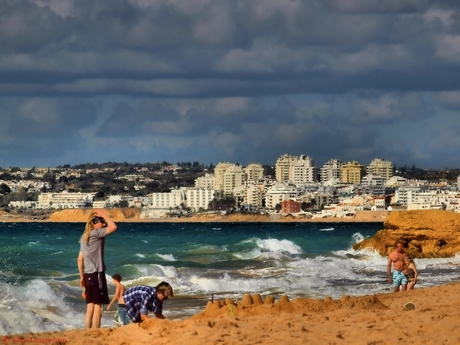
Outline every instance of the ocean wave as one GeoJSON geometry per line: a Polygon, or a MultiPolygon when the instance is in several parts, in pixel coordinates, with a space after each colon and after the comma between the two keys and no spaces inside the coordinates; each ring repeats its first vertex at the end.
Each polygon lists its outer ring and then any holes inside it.
{"type": "Polygon", "coordinates": [[[171,254],[156,254],[156,256],[158,256],[160,258],[165,261],[177,261],[177,259],[171,254]]]}
{"type": "Polygon", "coordinates": [[[283,251],[288,252],[292,254],[299,254],[303,253],[302,249],[297,245],[293,242],[286,239],[281,240],[270,238],[272,239],[258,239],[256,242],[257,246],[263,250],[272,251],[283,251]]]}
{"type": "Polygon", "coordinates": [[[83,312],[78,313],[57,294],[45,281],[38,279],[30,280],[25,286],[17,286],[6,284],[0,284],[2,295],[0,299],[0,335],[18,334],[28,332],[59,331],[71,328],[80,328],[83,321],[83,312]]]}

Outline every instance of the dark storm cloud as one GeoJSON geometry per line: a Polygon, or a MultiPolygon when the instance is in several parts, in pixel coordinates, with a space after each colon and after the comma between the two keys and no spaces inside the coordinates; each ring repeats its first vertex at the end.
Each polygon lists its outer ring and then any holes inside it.
{"type": "Polygon", "coordinates": [[[87,126],[95,121],[97,113],[95,105],[91,102],[65,98],[55,100],[35,98],[20,101],[20,103],[11,116],[11,122],[9,130],[27,138],[56,137],[68,137],[73,131],[87,126]]]}
{"type": "Polygon", "coordinates": [[[450,148],[459,144],[455,138],[460,131],[458,95],[460,91],[460,2],[451,0],[221,0],[4,0],[0,7],[0,162],[40,161],[58,164],[100,160],[174,161],[195,160],[206,162],[230,161],[272,163],[282,154],[308,154],[320,165],[331,158],[369,163],[376,156],[402,163],[409,159],[429,165],[460,161],[460,155],[450,148]],[[26,150],[34,147],[34,156],[26,150]]]}
{"type": "Polygon", "coordinates": [[[442,25],[437,27],[427,24],[423,15],[435,2],[406,1],[370,2],[357,1],[325,2],[315,0],[307,1],[224,1],[217,3],[205,1],[191,0],[189,5],[164,1],[86,1],[66,1],[72,5],[65,17],[53,11],[53,1],[10,1],[0,16],[0,42],[5,42],[0,51],[4,51],[0,73],[4,76],[0,91],[4,94],[79,94],[126,94],[165,97],[190,97],[265,95],[301,92],[347,92],[354,89],[371,88],[386,90],[388,86],[379,74],[391,73],[395,83],[408,90],[415,84],[427,89],[432,77],[417,74],[429,64],[434,66],[433,76],[446,74],[445,66],[434,63],[439,59],[435,55],[437,34],[446,30],[442,25]],[[404,15],[413,7],[413,16],[404,15]],[[345,13],[338,10],[343,7],[351,10],[345,13]],[[354,8],[363,8],[355,14],[354,8]]]}

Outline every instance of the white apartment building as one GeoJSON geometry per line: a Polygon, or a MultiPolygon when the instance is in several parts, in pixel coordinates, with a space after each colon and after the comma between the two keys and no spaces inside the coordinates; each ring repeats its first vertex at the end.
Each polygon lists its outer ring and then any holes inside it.
{"type": "Polygon", "coordinates": [[[278,182],[267,190],[265,198],[266,202],[266,209],[275,209],[276,205],[281,203],[285,200],[296,200],[299,196],[299,192],[297,188],[294,184],[287,182],[278,182]]]}
{"type": "Polygon", "coordinates": [[[11,201],[8,205],[9,209],[10,208],[24,209],[35,208],[35,202],[31,201],[11,201]]]}
{"type": "Polygon", "coordinates": [[[253,206],[261,208],[264,196],[264,185],[262,184],[252,184],[247,187],[246,194],[246,203],[253,206]]]}
{"type": "Polygon", "coordinates": [[[121,201],[125,201],[129,203],[128,204],[132,203],[133,199],[134,199],[132,195],[128,194],[123,194],[121,195],[112,195],[108,196],[107,201],[108,205],[111,205],[108,207],[114,207],[114,205],[119,205],[121,201]]]}
{"type": "Polygon", "coordinates": [[[397,188],[395,192],[395,196],[394,198],[395,202],[402,206],[408,206],[409,204],[416,203],[418,199],[418,196],[420,192],[420,187],[416,186],[402,186],[398,188],[397,188]]]}
{"type": "Polygon", "coordinates": [[[246,174],[246,180],[249,181],[257,181],[263,178],[264,174],[264,169],[262,165],[260,164],[250,164],[245,168],[243,169],[245,174],[246,174]]]}
{"type": "Polygon", "coordinates": [[[186,193],[187,187],[180,187],[182,188],[172,190],[168,193],[151,193],[152,202],[151,207],[156,208],[164,209],[168,210],[177,206],[180,206],[182,203],[186,204],[186,193]]]}
{"type": "Polygon", "coordinates": [[[367,175],[363,177],[361,181],[361,185],[364,186],[383,187],[385,184],[386,180],[384,177],[377,175],[367,175]]]}
{"type": "Polygon", "coordinates": [[[301,155],[298,159],[291,163],[289,170],[289,181],[293,182],[297,186],[301,186],[310,183],[318,181],[318,169],[314,165],[313,159],[305,155],[301,155]]]}
{"type": "Polygon", "coordinates": [[[446,210],[455,212],[460,213],[460,193],[450,192],[448,192],[446,206],[446,210]]]}
{"type": "Polygon", "coordinates": [[[341,173],[342,167],[344,163],[340,161],[337,159],[332,159],[325,163],[321,169],[320,170],[320,179],[323,183],[331,180],[335,180],[340,181],[341,179],[341,173]]]}
{"type": "Polygon", "coordinates": [[[385,186],[391,187],[395,187],[402,186],[407,184],[407,179],[404,178],[399,176],[392,176],[391,178],[386,180],[385,186]]]}
{"type": "Polygon", "coordinates": [[[237,165],[233,165],[229,167],[228,167],[223,175],[224,187],[223,191],[225,195],[229,195],[233,194],[233,190],[237,187],[244,185],[246,180],[246,176],[241,166],[237,165]]]}
{"type": "Polygon", "coordinates": [[[233,164],[226,162],[222,163],[218,163],[214,169],[214,188],[218,191],[224,191],[224,184],[225,186],[224,179],[224,175],[227,169],[231,166],[233,166],[233,164]]]}
{"type": "Polygon", "coordinates": [[[296,160],[297,162],[297,157],[286,154],[285,154],[279,158],[278,159],[276,163],[275,168],[276,181],[278,182],[289,181],[290,177],[290,170],[291,164],[293,164],[296,160]]]}
{"type": "Polygon", "coordinates": [[[366,170],[368,175],[377,175],[382,176],[387,180],[389,180],[393,175],[393,173],[394,167],[392,162],[383,159],[375,158],[369,165],[366,170]]]}
{"type": "Polygon", "coordinates": [[[82,208],[89,205],[93,202],[93,193],[71,193],[64,191],[60,193],[42,193],[38,196],[38,200],[36,204],[36,209],[59,209],[78,208],[82,208]]]}
{"type": "Polygon", "coordinates": [[[419,192],[407,205],[407,209],[410,210],[436,209],[441,209],[443,204],[445,205],[447,201],[447,195],[443,192],[442,194],[435,191],[427,191],[423,192],[419,192]]]}
{"type": "Polygon", "coordinates": [[[196,211],[201,208],[207,210],[209,204],[214,198],[216,191],[213,189],[197,188],[188,188],[186,191],[186,206],[196,211]]]}
{"type": "Polygon", "coordinates": [[[202,176],[195,179],[195,187],[199,189],[209,189],[214,190],[215,182],[214,174],[212,174],[206,173],[205,176],[202,176]]]}
{"type": "Polygon", "coordinates": [[[134,181],[138,180],[140,181],[144,180],[144,176],[141,174],[128,174],[123,176],[122,175],[121,179],[125,179],[129,181],[134,181]]]}

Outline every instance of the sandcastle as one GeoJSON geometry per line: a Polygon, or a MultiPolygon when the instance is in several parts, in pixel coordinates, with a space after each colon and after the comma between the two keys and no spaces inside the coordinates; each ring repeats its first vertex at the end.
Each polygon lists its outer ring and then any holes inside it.
{"type": "MultiPolygon", "coordinates": [[[[224,307],[229,307],[229,310],[232,312],[237,309],[241,309],[253,307],[256,307],[260,305],[271,305],[275,303],[275,299],[272,295],[267,295],[263,300],[260,294],[243,294],[241,301],[237,301],[230,298],[226,298],[225,300],[219,300],[215,299],[207,302],[206,312],[213,312],[218,310],[224,307]]],[[[279,303],[290,303],[289,297],[284,295],[279,297],[279,303]]]]}

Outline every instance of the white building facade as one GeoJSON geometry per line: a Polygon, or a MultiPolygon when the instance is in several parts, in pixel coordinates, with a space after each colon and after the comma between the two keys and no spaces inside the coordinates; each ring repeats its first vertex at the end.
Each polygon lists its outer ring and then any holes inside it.
{"type": "Polygon", "coordinates": [[[186,191],[186,206],[197,211],[201,208],[207,210],[209,204],[214,198],[216,192],[214,189],[194,188],[188,188],[186,191]]]}
{"type": "Polygon", "coordinates": [[[281,203],[285,200],[296,200],[299,196],[299,192],[297,188],[294,184],[287,182],[278,182],[267,190],[265,198],[266,206],[267,209],[275,209],[276,205],[281,203]]]}
{"type": "Polygon", "coordinates": [[[42,193],[38,196],[38,200],[36,204],[36,209],[58,209],[81,208],[86,207],[92,205],[94,197],[93,198],[93,193],[72,193],[64,191],[60,193],[42,193]]]}

